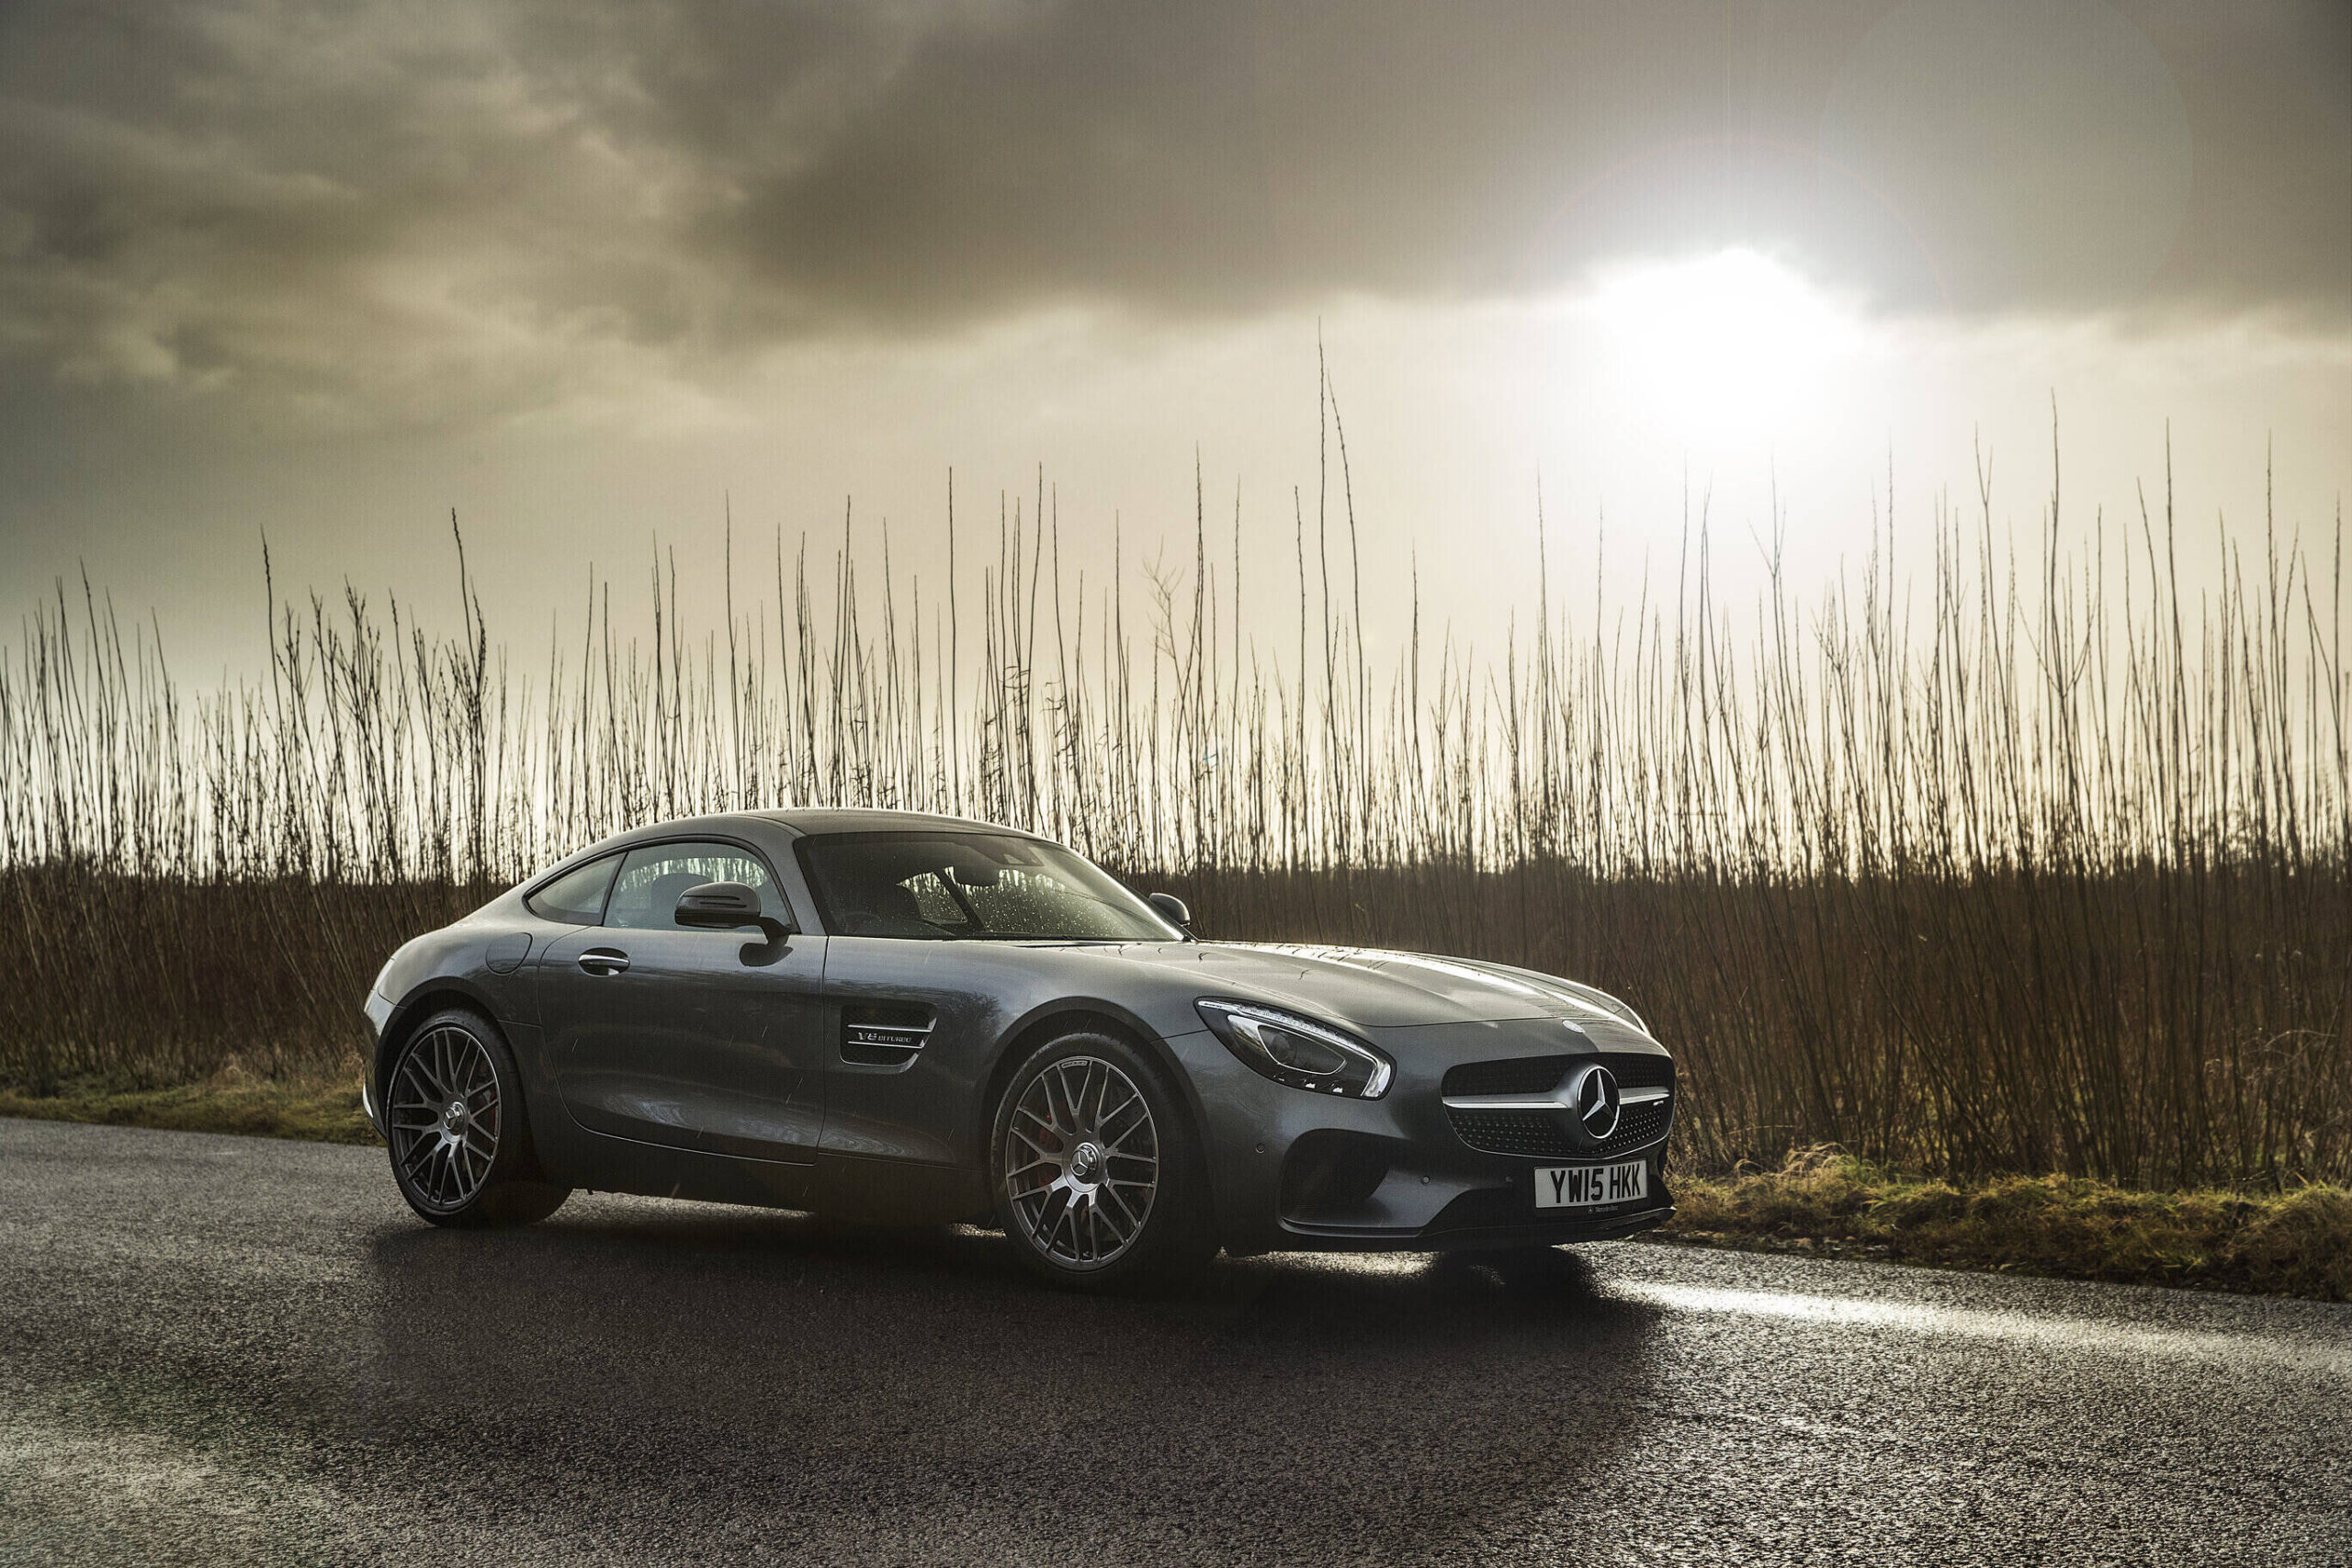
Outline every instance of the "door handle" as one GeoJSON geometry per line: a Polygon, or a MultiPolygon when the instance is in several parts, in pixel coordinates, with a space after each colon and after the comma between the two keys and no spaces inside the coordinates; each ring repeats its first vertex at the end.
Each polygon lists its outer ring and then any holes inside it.
{"type": "Polygon", "coordinates": [[[605,976],[625,972],[629,966],[629,961],[626,953],[608,948],[595,948],[584,951],[578,956],[577,963],[580,968],[592,975],[605,976]]]}

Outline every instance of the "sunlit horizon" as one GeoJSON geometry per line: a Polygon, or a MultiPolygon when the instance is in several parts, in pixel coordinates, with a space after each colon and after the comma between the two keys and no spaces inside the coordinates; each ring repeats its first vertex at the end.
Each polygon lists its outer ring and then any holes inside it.
{"type": "Polygon", "coordinates": [[[1611,265],[1597,270],[1595,286],[1577,304],[1599,323],[1612,375],[1661,428],[1702,438],[1751,440],[1790,431],[1817,415],[1822,382],[1845,359],[1866,347],[1866,329],[1859,310],[1826,297],[1796,270],[1752,249],[1735,247],[1707,254],[1611,265]]]}

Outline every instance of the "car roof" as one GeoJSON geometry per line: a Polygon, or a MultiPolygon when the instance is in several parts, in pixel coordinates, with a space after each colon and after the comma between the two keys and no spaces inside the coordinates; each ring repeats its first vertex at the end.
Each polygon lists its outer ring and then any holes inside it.
{"type": "Polygon", "coordinates": [[[1036,836],[1023,829],[968,818],[884,808],[808,808],[754,810],[741,815],[785,827],[799,835],[808,835],[933,829],[981,830],[1029,838],[1036,836]]]}
{"type": "Polygon", "coordinates": [[[701,833],[742,833],[751,823],[783,829],[793,837],[830,834],[942,829],[991,832],[1037,840],[1040,836],[1020,829],[973,818],[881,808],[795,808],[716,813],[643,824],[607,836],[553,863],[519,886],[542,885],[553,876],[594,857],[644,844],[701,833]]]}

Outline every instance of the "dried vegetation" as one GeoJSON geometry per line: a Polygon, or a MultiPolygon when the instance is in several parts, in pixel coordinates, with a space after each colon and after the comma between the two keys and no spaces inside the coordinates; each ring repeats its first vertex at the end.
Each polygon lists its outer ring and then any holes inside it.
{"type": "Polygon", "coordinates": [[[361,1039],[356,1002],[390,950],[559,854],[628,824],[732,806],[843,803],[942,809],[1035,827],[1191,901],[1213,934],[1373,943],[1489,957],[1584,977],[1633,999],[1686,1066],[1679,1158],[1715,1172],[1828,1142],[1883,1165],[1952,1176],[2061,1173],[2141,1188],[2270,1187],[2352,1179],[2352,684],[2342,663],[2341,525],[2313,551],[2266,519],[2258,536],[2221,536],[2221,579],[2186,583],[2168,492],[2123,519],[2042,506],[2038,536],[2015,544],[1988,491],[1935,518],[1932,548],[1897,571],[1892,531],[1850,576],[1801,591],[1767,536],[1768,589],[1753,603],[1724,604],[1703,511],[1638,603],[1615,604],[1555,558],[1483,650],[1411,621],[1368,654],[1344,440],[1282,522],[1295,581],[1240,581],[1242,520],[1197,515],[1190,563],[1090,582],[1061,566],[1059,507],[1047,491],[1001,503],[976,562],[969,518],[956,518],[944,570],[858,575],[854,533],[725,563],[726,625],[694,634],[677,616],[675,563],[655,569],[650,642],[616,635],[600,586],[581,635],[528,673],[495,641],[458,548],[465,619],[442,633],[356,594],[273,602],[267,681],[191,695],[170,677],[153,637],[84,586],[36,608],[0,662],[0,919],[16,969],[0,1000],[0,1079],[27,1090],[186,1085],[233,1065],[267,1077],[334,1068],[361,1039]],[[1288,623],[1274,649],[1243,632],[1288,623]]]}

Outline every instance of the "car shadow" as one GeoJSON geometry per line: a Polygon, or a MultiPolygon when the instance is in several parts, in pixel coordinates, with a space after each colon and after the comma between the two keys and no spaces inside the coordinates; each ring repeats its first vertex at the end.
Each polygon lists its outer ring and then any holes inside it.
{"type": "Polygon", "coordinates": [[[750,1528],[873,1560],[941,1556],[923,1542],[963,1541],[951,1555],[1005,1561],[1081,1551],[1105,1561],[1133,1560],[1137,1540],[1182,1541],[1184,1556],[1334,1558],[1500,1531],[1607,1479],[1645,1437],[1655,1312],[1600,1290],[1589,1267],[1565,1253],[1548,1279],[1512,1286],[1472,1261],[1283,1256],[1218,1262],[1189,1290],[1159,1298],[1074,1296],[1033,1282],[999,1235],[961,1227],[890,1231],[842,1227],[802,1215],[597,1199],[526,1231],[466,1234],[401,1227],[374,1241],[375,1339],[363,1380],[376,1442],[502,1456],[501,1486],[528,1495],[595,1497],[599,1540],[659,1528],[684,1487],[750,1528]]]}

